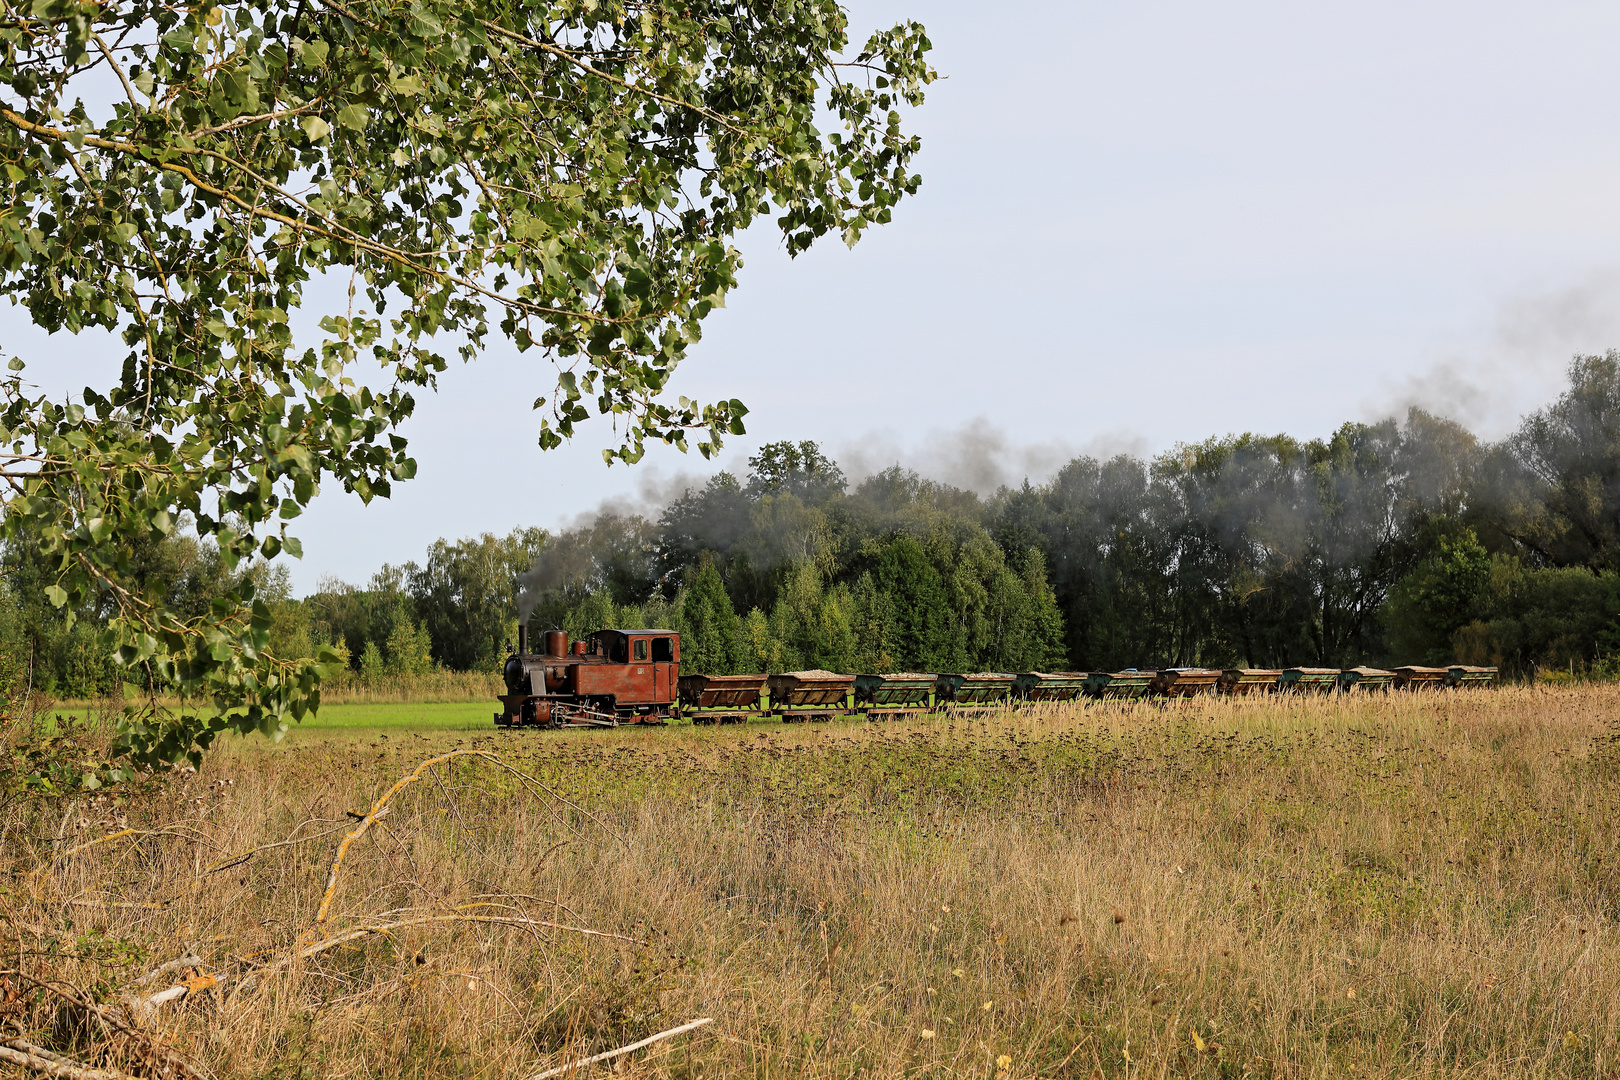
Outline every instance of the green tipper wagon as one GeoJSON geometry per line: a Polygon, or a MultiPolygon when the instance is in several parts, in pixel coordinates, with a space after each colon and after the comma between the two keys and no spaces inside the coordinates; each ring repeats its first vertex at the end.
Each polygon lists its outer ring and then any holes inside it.
{"type": "Polygon", "coordinates": [[[1016,682],[1016,675],[1001,673],[987,673],[965,674],[944,673],[937,676],[935,687],[936,707],[957,710],[988,710],[1003,706],[1007,703],[1016,682]]]}
{"type": "Polygon", "coordinates": [[[1014,695],[1021,700],[1032,702],[1050,702],[1073,701],[1084,693],[1088,677],[1086,673],[1065,672],[1061,673],[1031,672],[1019,674],[1014,681],[1014,695]]]}
{"type": "Polygon", "coordinates": [[[1283,670],[1279,679],[1279,689],[1286,692],[1327,694],[1337,690],[1340,669],[1301,667],[1295,667],[1283,670]]]}
{"type": "Polygon", "coordinates": [[[1342,669],[1339,675],[1339,685],[1342,690],[1348,691],[1357,689],[1369,691],[1391,689],[1394,683],[1396,673],[1388,670],[1359,666],[1342,669]]]}
{"type": "Polygon", "coordinates": [[[1276,691],[1279,687],[1279,681],[1283,673],[1281,669],[1227,669],[1222,672],[1217,684],[1219,692],[1225,695],[1242,696],[1266,694],[1276,691]]]}
{"type": "Polygon", "coordinates": [[[1493,688],[1498,682],[1498,668],[1493,666],[1487,667],[1455,665],[1448,668],[1447,685],[1457,688],[1493,688]]]}
{"type": "Polygon", "coordinates": [[[854,701],[857,709],[864,709],[869,720],[887,719],[927,711],[937,680],[936,675],[920,673],[898,673],[894,674],[862,674],[854,677],[854,701]]]}
{"type": "Polygon", "coordinates": [[[1129,700],[1144,697],[1148,692],[1157,670],[1128,670],[1118,672],[1090,672],[1086,681],[1086,694],[1092,698],[1104,700],[1129,700]]]}

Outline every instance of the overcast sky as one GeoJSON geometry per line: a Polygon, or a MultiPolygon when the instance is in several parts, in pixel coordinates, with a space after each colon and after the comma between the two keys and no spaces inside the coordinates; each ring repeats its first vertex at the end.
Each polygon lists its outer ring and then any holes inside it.
{"type": "MultiPolygon", "coordinates": [[[[729,308],[711,316],[674,389],[701,400],[737,396],[749,405],[748,436],[729,441],[724,460],[736,466],[763,441],[818,439],[855,475],[897,462],[979,489],[1048,472],[1075,453],[1157,452],[1179,442],[1246,430],[1320,437],[1347,420],[1376,419],[1417,403],[1497,437],[1524,411],[1555,396],[1570,354],[1620,345],[1620,6],[1612,3],[1152,3],[851,3],[857,35],[907,16],[926,22],[943,80],[908,123],[923,136],[922,191],[852,251],[833,241],[792,262],[766,229],[740,238],[747,262],[729,308]]],[[[332,488],[300,522],[306,557],[292,568],[300,592],[328,573],[362,583],[380,563],[419,559],[432,539],[564,523],[614,497],[654,498],[715,469],[697,457],[660,449],[634,470],[600,463],[611,432],[593,420],[565,450],[541,454],[529,403],[548,388],[550,365],[500,345],[475,365],[451,370],[406,428],[420,472],[391,499],[365,508],[332,488]]],[[[6,310],[0,330],[48,390],[58,369],[72,387],[95,344],[42,342],[6,310]]]]}

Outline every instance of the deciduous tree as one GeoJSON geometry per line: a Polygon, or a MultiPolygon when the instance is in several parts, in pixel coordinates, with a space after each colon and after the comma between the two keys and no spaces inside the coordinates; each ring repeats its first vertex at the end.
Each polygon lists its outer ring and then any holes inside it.
{"type": "Polygon", "coordinates": [[[55,562],[49,598],[70,613],[96,597],[114,608],[103,647],[188,692],[193,707],[128,716],[123,747],[149,760],[194,753],[225,728],[277,733],[318,704],[319,663],[278,658],[268,648],[271,616],[250,578],[190,619],[131,588],[131,542],[170,533],[188,512],[227,565],[300,549],[288,528],[324,483],[370,500],[416,471],[397,427],[452,356],[472,359],[497,334],[556,363],[557,372],[538,378],[539,444],[553,448],[593,412],[612,417],[617,436],[608,458],[635,462],[649,438],[710,452],[741,427],[742,403],[670,400],[671,378],[711,310],[723,305],[742,263],[730,237],[772,214],[790,254],[831,233],[852,244],[919,186],[899,109],[919,104],[932,77],[923,27],[905,22],[850,50],[846,14],[834,0],[758,5],[725,0],[499,0],[491,4],[380,0],[0,0],[0,287],[48,331],[115,333],[126,351],[118,380],[68,399],[41,393],[16,374],[2,387],[6,533],[36,533],[55,562]],[[325,338],[312,346],[294,339],[294,313],[313,299],[325,338]],[[378,388],[355,381],[360,360],[384,369],[378,388]]]}

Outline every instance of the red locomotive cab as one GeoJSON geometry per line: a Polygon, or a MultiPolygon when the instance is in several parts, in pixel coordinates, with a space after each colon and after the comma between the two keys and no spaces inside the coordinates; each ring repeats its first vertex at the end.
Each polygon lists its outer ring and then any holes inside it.
{"type": "Polygon", "coordinates": [[[575,691],[581,698],[602,701],[611,698],[616,712],[625,720],[657,720],[667,716],[674,705],[679,674],[679,636],[672,631],[659,629],[640,630],[602,630],[590,636],[586,658],[597,662],[578,665],[574,673],[577,680],[575,691]]]}

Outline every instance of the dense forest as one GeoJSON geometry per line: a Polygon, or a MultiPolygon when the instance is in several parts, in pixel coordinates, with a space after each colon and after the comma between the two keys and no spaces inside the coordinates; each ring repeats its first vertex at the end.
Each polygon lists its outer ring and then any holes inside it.
{"type": "MultiPolygon", "coordinates": [[[[382,566],[363,587],[326,579],[311,596],[292,598],[282,566],[226,570],[212,546],[182,532],[128,555],[145,589],[183,611],[202,610],[228,585],[249,574],[272,612],[271,648],[291,657],[332,644],[361,678],[498,668],[522,611],[535,629],[664,626],[682,632],[685,670],[1002,670],[1419,662],[1491,662],[1520,677],[1547,670],[1620,674],[1620,352],[1573,360],[1564,392],[1500,443],[1484,443],[1459,425],[1421,410],[1376,424],[1348,423],[1321,441],[1246,434],[1181,445],[1152,460],[1075,458],[1048,481],[979,496],[895,467],[852,484],[814,442],[765,445],[742,478],[722,473],[678,498],[655,519],[606,513],[582,527],[552,533],[535,527],[431,545],[422,562],[382,566]]],[[[0,680],[70,697],[109,692],[125,674],[108,660],[97,606],[65,614],[43,601],[53,559],[24,543],[6,548],[0,610],[0,680]]]]}

